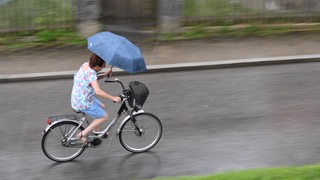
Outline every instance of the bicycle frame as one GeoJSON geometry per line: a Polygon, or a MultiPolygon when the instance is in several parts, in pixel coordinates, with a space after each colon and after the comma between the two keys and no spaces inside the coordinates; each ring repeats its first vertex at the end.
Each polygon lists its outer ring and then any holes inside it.
{"type": "Polygon", "coordinates": [[[120,127],[130,118],[132,118],[134,121],[134,115],[140,114],[145,112],[144,111],[144,110],[133,111],[129,111],[126,104],[125,105],[126,101],[124,100],[123,100],[118,112],[107,126],[105,129],[97,133],[100,134],[96,137],[101,137],[101,138],[114,127],[120,118],[123,113],[123,111],[126,115],[122,120],[120,124],[117,127],[117,136],[120,132],[120,127]],[[122,107],[124,107],[127,109],[122,110],[122,112],[121,111],[122,107]],[[121,113],[119,113],[120,111],[121,113]]]}
{"type": "MultiPolygon", "coordinates": [[[[130,117],[134,122],[134,116],[139,114],[144,113],[144,110],[136,108],[132,108],[132,110],[128,109],[127,101],[128,97],[124,92],[123,94],[119,96],[121,97],[122,101],[121,101],[119,109],[117,113],[113,118],[106,128],[101,131],[97,132],[96,133],[95,137],[101,138],[114,127],[122,115],[122,114],[126,114],[126,115],[118,126],[117,129],[117,136],[120,132],[120,128],[130,117]]],[[[77,115],[78,119],[79,120],[63,119],[57,120],[52,122],[48,122],[49,121],[51,120],[47,119],[48,125],[44,131],[44,132],[48,131],[51,127],[57,123],[64,121],[70,121],[74,122],[78,124],[77,128],[73,130],[73,131],[69,137],[68,140],[69,141],[76,131],[82,126],[86,123],[89,124],[89,122],[87,119],[85,114],[80,112],[76,112],[82,114],[82,116],[80,119],[77,115]]],[[[120,82],[117,78],[113,81],[106,80],[105,82],[110,83],[119,83],[122,87],[123,92],[126,90],[123,85],[121,81],[120,82]]]]}

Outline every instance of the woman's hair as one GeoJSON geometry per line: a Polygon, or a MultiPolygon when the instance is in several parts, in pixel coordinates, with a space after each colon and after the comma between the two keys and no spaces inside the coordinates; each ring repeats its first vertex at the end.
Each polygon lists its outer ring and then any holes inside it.
{"type": "Polygon", "coordinates": [[[105,63],[105,61],[100,58],[100,57],[93,53],[90,58],[89,65],[92,69],[93,67],[97,66],[102,67],[105,63]]]}

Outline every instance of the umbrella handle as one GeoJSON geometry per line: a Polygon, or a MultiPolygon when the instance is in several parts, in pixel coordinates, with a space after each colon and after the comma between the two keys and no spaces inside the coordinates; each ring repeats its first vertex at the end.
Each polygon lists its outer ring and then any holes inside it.
{"type": "Polygon", "coordinates": [[[109,77],[111,77],[113,66],[111,66],[110,69],[109,73],[106,75],[109,77]]]}

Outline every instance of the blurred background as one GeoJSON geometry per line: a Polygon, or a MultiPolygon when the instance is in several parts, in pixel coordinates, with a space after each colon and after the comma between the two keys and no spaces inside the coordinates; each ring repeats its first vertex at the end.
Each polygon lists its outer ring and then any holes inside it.
{"type": "Polygon", "coordinates": [[[314,0],[0,0],[0,42],[1,50],[5,50],[9,48],[22,48],[31,46],[63,44],[70,44],[81,45],[85,44],[85,38],[101,30],[107,30],[120,33],[127,36],[134,41],[140,41],[167,40],[191,38],[201,38],[210,36],[233,35],[239,36],[255,34],[262,35],[266,35],[293,32],[319,32],[320,26],[318,22],[320,18],[320,1],[314,0]]]}

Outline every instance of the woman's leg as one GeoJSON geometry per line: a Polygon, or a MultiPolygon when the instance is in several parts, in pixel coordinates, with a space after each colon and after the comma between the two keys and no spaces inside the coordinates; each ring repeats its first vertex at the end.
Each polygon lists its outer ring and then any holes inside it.
{"type": "Polygon", "coordinates": [[[107,113],[104,109],[105,105],[95,98],[94,102],[88,110],[83,110],[83,112],[87,115],[91,116],[94,120],[91,122],[87,128],[77,135],[78,138],[82,139],[83,142],[86,142],[86,138],[91,131],[93,130],[97,130],[102,123],[106,122],[108,118],[108,114],[107,113]]]}
{"type": "Polygon", "coordinates": [[[85,137],[93,130],[96,129],[102,124],[107,121],[108,117],[108,115],[106,112],[105,115],[101,118],[96,119],[92,121],[88,127],[84,130],[82,132],[82,136],[85,137]]]}

